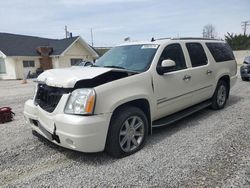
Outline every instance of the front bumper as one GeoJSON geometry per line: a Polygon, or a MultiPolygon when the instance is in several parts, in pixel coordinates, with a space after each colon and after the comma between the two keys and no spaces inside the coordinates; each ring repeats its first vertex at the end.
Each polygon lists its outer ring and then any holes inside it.
{"type": "Polygon", "coordinates": [[[250,67],[248,66],[242,66],[240,69],[240,71],[241,77],[248,78],[250,77],[250,67]]]}
{"type": "Polygon", "coordinates": [[[250,78],[250,73],[244,73],[246,72],[242,73],[241,72],[241,77],[246,78],[250,78]]]}
{"type": "Polygon", "coordinates": [[[31,126],[31,128],[44,137],[50,141],[60,146],[78,151],[85,152],[98,152],[104,150],[109,124],[111,117],[112,113],[104,114],[89,116],[82,116],[65,114],[61,111],[55,110],[52,114],[45,111],[38,106],[34,105],[33,100],[29,100],[25,102],[24,110],[24,114],[26,123],[31,126]]]}

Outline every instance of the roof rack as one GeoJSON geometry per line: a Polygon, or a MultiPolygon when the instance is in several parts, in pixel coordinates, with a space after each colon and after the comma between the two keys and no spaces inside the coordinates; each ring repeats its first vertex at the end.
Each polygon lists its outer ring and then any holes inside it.
{"type": "Polygon", "coordinates": [[[164,38],[155,38],[157,39],[153,38],[151,39],[151,43],[152,42],[159,40],[168,40],[166,39],[175,40],[210,40],[223,41],[223,39],[215,39],[209,38],[195,37],[185,37],[175,38],[171,37],[168,37],[164,38]]]}
{"type": "Polygon", "coordinates": [[[209,38],[195,37],[182,37],[180,38],[170,38],[173,40],[213,40],[222,41],[222,39],[217,39],[209,38]]]}
{"type": "Polygon", "coordinates": [[[158,40],[163,40],[170,39],[174,39],[170,37],[165,37],[167,38],[155,38],[157,39],[153,38],[151,40],[152,42],[158,40]]]}

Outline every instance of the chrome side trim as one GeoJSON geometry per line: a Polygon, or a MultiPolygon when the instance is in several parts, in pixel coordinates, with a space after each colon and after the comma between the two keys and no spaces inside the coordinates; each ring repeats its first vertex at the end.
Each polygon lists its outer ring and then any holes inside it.
{"type": "Polygon", "coordinates": [[[177,97],[167,98],[165,97],[157,100],[157,105],[164,103],[168,101],[173,100],[180,97],[190,94],[194,92],[195,92],[208,88],[213,86],[214,85],[209,85],[204,87],[203,87],[196,90],[191,91],[181,95],[175,96],[177,97]]]}

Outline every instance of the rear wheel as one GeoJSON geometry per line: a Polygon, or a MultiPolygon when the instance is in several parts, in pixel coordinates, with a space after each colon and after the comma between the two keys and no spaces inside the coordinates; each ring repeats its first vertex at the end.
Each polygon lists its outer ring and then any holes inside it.
{"type": "Polygon", "coordinates": [[[148,122],[147,118],[142,110],[136,107],[130,106],[124,106],[115,113],[112,118],[109,129],[106,146],[106,150],[108,154],[117,158],[125,157],[134,153],[141,149],[145,143],[148,133],[148,122]]]}
{"type": "Polygon", "coordinates": [[[212,106],[211,104],[212,109],[216,109],[215,110],[224,108],[225,105],[227,101],[228,97],[229,89],[228,85],[224,80],[220,80],[217,85],[215,92],[212,98],[212,106]]]}

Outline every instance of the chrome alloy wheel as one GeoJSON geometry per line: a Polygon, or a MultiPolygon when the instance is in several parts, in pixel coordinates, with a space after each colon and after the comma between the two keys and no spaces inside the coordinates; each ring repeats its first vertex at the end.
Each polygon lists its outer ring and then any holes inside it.
{"type": "Polygon", "coordinates": [[[145,131],[145,126],[143,120],[138,116],[131,116],[124,122],[120,130],[119,138],[119,142],[121,149],[125,152],[129,152],[133,151],[138,148],[141,144],[143,140],[145,131]]]}
{"type": "Polygon", "coordinates": [[[218,88],[217,99],[217,103],[220,107],[223,106],[226,101],[227,95],[226,87],[224,85],[220,85],[219,90],[218,88]]]}

